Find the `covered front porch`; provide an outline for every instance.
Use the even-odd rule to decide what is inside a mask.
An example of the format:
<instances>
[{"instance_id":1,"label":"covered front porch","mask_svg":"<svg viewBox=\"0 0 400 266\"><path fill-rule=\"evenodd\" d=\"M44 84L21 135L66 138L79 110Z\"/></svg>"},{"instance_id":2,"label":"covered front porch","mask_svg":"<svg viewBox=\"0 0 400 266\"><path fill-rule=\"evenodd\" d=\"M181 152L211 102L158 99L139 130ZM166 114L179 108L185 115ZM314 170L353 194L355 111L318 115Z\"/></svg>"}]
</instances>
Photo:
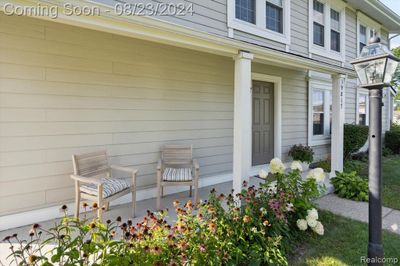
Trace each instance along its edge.
<instances>
[{"instance_id":1,"label":"covered front porch","mask_svg":"<svg viewBox=\"0 0 400 266\"><path fill-rule=\"evenodd\" d=\"M194 145L194 155L200 162L200 187L206 187L233 180L232 186L235 191L240 191L242 182L258 172L274 156L289 162L287 152L293 144L308 144L309 124L309 97L308 74L310 70L326 74L331 81L333 98L331 150L327 142L319 153L318 158L332 157L332 171L342 169L342 138L343 134L345 69L261 47L246 44L226 38L217 39L196 31L175 31L174 39L163 32L165 25L155 24L144 26L136 21L117 21L112 30L103 24L85 20L72 23L72 18L63 18L65 24L26 17L8 17L1 13L4 31L11 25L19 30L19 34L4 33L0 42L9 56L2 58L1 95L3 112L2 121L1 169L0 208L0 230L43 221L60 216L57 208L64 203L73 208L74 186L69 176L72 172L71 155L102 149L108 150L114 163L138 168L137 198L140 203L156 196L155 171L161 145L168 143L185 143ZM266 113L270 119L268 144L261 142L256 148L267 148L268 157L255 162L254 119L254 81L269 86L271 107ZM167 195L189 189L178 188L165 191ZM113 204L125 204L129 199L125 198ZM146 211L138 204L138 213Z\"/></svg>"}]
</instances>

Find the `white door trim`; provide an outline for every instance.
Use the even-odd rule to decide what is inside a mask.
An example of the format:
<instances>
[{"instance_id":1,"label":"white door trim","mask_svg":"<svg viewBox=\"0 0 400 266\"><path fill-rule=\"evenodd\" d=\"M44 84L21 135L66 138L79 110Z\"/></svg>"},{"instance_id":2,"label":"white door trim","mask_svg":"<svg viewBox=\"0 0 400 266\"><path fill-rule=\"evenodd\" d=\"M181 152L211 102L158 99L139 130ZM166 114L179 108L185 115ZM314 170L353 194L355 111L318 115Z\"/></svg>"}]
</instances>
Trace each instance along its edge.
<instances>
[{"instance_id":1,"label":"white door trim","mask_svg":"<svg viewBox=\"0 0 400 266\"><path fill-rule=\"evenodd\" d=\"M259 81L270 82L274 84L274 157L281 158L282 154L281 150L282 148L282 78L278 76L275 76L258 73L252 73L252 80Z\"/></svg>"}]
</instances>

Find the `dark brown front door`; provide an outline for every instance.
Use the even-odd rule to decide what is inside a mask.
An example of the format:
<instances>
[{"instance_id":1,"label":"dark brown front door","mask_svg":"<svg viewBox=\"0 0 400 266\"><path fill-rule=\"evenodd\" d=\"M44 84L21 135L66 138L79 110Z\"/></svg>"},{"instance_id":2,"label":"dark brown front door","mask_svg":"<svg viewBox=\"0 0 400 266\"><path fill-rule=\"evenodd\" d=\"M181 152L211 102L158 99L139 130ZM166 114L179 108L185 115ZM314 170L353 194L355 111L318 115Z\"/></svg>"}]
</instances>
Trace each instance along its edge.
<instances>
[{"instance_id":1,"label":"dark brown front door","mask_svg":"<svg viewBox=\"0 0 400 266\"><path fill-rule=\"evenodd\" d=\"M274 100L273 92L274 84L266 82L253 81L252 98L253 96L252 105L252 165L258 165L265 164L273 158L274 154Z\"/></svg>"}]
</instances>

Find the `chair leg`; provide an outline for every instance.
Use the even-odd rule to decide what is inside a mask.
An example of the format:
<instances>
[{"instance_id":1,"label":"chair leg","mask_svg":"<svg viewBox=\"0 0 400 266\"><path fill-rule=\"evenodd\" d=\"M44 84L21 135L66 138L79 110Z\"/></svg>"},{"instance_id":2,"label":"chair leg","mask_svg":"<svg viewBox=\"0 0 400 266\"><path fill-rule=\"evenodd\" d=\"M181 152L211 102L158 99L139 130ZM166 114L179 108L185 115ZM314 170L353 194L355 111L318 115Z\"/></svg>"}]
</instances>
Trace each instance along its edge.
<instances>
[{"instance_id":1,"label":"chair leg","mask_svg":"<svg viewBox=\"0 0 400 266\"><path fill-rule=\"evenodd\" d=\"M136 187L133 187L132 190L132 217L134 218L136 215Z\"/></svg>"},{"instance_id":2,"label":"chair leg","mask_svg":"<svg viewBox=\"0 0 400 266\"><path fill-rule=\"evenodd\" d=\"M161 176L161 170L157 170L157 194L156 209L158 210L162 209L160 208L161 202L160 204L162 191Z\"/></svg>"},{"instance_id":3,"label":"chair leg","mask_svg":"<svg viewBox=\"0 0 400 266\"><path fill-rule=\"evenodd\" d=\"M164 188L165 187L161 186L161 198L165 197L164 196Z\"/></svg>"},{"instance_id":4,"label":"chair leg","mask_svg":"<svg viewBox=\"0 0 400 266\"><path fill-rule=\"evenodd\" d=\"M190 185L189 197L192 197L192 185Z\"/></svg>"},{"instance_id":5,"label":"chair leg","mask_svg":"<svg viewBox=\"0 0 400 266\"><path fill-rule=\"evenodd\" d=\"M102 184L98 186L98 207L97 211L98 217L99 222L102 222L103 210L103 194L102 196L103 190L103 184Z\"/></svg>"},{"instance_id":6,"label":"chair leg","mask_svg":"<svg viewBox=\"0 0 400 266\"><path fill-rule=\"evenodd\" d=\"M75 218L79 218L80 206L80 195L79 182L77 181L75 181L75 204L76 202L75 207Z\"/></svg>"},{"instance_id":7,"label":"chair leg","mask_svg":"<svg viewBox=\"0 0 400 266\"><path fill-rule=\"evenodd\" d=\"M194 206L198 206L197 205L199 201L198 196L198 184L195 184L194 187Z\"/></svg>"}]
</instances>

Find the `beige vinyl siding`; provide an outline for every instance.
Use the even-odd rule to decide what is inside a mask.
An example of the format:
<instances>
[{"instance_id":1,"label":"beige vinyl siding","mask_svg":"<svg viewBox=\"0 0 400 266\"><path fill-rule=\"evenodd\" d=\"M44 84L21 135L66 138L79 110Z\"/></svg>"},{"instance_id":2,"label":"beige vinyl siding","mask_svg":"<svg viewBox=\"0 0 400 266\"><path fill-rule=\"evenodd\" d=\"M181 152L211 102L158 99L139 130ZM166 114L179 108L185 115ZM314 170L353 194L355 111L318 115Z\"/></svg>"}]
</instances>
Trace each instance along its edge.
<instances>
[{"instance_id":1,"label":"beige vinyl siding","mask_svg":"<svg viewBox=\"0 0 400 266\"><path fill-rule=\"evenodd\" d=\"M69 177L72 170L71 154L106 148L109 152L113 163L137 167L139 171L138 187L148 187L155 185L155 172L160 146L165 143L191 143L194 147L194 156L199 159L202 177L232 171L233 119L233 59L226 58L75 27L23 17L7 17L0 12L0 215L55 205L73 200L73 184Z\"/></svg>"}]
</instances>

